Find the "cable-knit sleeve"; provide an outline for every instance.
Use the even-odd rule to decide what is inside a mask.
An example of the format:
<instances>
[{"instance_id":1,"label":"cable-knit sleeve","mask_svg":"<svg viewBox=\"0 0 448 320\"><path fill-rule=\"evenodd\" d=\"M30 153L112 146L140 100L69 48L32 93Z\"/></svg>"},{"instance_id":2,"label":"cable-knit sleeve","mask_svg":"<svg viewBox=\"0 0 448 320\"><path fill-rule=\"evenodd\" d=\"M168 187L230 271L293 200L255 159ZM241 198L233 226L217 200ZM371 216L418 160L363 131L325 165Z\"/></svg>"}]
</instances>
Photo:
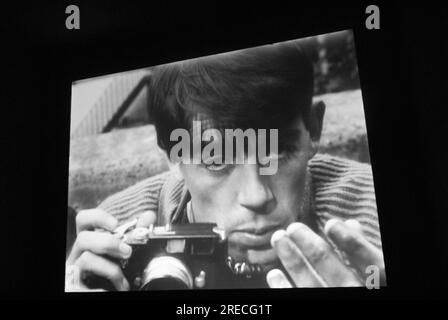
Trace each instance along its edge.
<instances>
[{"instance_id":1,"label":"cable-knit sleeve","mask_svg":"<svg viewBox=\"0 0 448 320\"><path fill-rule=\"evenodd\" d=\"M326 155L317 155L310 163L315 195L315 213L321 225L332 218L347 219L354 219L361 223L364 234L369 241L377 247L381 248L381 240L372 171L370 165Z\"/></svg>"},{"instance_id":2,"label":"cable-knit sleeve","mask_svg":"<svg viewBox=\"0 0 448 320\"><path fill-rule=\"evenodd\" d=\"M134 218L138 218L144 211L152 211L157 214L159 202L159 196L163 185L171 172L168 171L146 179L139 182L107 198L97 207L109 213L118 219L120 224Z\"/></svg>"}]
</instances>

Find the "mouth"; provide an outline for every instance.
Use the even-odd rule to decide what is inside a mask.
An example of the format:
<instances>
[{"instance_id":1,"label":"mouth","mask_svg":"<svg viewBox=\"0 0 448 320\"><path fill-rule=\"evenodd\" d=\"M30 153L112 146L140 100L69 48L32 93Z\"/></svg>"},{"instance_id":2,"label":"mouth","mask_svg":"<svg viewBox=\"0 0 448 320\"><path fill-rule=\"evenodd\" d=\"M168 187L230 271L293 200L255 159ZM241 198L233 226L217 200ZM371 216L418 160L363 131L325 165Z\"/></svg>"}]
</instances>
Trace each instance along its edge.
<instances>
[{"instance_id":1,"label":"mouth","mask_svg":"<svg viewBox=\"0 0 448 320\"><path fill-rule=\"evenodd\" d=\"M260 228L245 228L237 229L232 231L229 236L229 240L230 240L242 246L247 247L253 248L264 249L270 248L270 240L273 233L282 227L278 225L274 226L264 226Z\"/></svg>"}]
</instances>

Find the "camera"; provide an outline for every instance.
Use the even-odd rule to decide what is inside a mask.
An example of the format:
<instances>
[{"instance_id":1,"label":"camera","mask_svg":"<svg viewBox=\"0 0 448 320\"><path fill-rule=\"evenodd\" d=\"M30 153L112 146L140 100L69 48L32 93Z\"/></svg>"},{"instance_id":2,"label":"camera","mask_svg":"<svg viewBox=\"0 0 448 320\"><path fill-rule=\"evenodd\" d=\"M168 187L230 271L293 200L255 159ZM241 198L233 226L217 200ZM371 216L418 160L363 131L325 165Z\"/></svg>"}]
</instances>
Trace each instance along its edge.
<instances>
[{"instance_id":1,"label":"camera","mask_svg":"<svg viewBox=\"0 0 448 320\"><path fill-rule=\"evenodd\" d=\"M155 290L198 289L217 288L221 287L228 271L226 266L227 252L227 243L224 230L219 228L214 223L169 224L162 226L136 227L134 221L129 224L123 225L121 229L115 231L123 241L132 247L132 254L129 259L120 261L123 272L133 290Z\"/></svg>"}]
</instances>

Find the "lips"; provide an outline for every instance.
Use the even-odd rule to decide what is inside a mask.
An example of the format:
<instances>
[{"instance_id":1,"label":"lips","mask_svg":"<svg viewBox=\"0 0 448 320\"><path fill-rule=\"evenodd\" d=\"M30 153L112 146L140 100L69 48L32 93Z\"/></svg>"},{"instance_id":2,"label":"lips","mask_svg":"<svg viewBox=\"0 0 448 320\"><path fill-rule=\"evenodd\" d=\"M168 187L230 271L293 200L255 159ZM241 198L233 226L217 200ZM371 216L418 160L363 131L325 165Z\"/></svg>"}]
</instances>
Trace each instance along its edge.
<instances>
[{"instance_id":1,"label":"lips","mask_svg":"<svg viewBox=\"0 0 448 320\"><path fill-rule=\"evenodd\" d=\"M239 229L232 231L229 235L229 240L238 244L242 246L254 248L262 247L266 247L266 248L270 247L270 240L273 233L277 230L281 228L281 226L276 225L274 226L268 226L260 228L249 228Z\"/></svg>"}]
</instances>

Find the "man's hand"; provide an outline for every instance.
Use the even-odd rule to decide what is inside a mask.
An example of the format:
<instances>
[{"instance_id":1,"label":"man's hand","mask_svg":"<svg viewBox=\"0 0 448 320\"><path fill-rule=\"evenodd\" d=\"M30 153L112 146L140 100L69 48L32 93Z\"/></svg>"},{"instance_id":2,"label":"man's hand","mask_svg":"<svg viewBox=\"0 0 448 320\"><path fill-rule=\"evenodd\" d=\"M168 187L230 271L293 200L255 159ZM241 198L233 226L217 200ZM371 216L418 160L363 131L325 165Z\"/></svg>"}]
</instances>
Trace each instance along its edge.
<instances>
[{"instance_id":1,"label":"man's hand","mask_svg":"<svg viewBox=\"0 0 448 320\"><path fill-rule=\"evenodd\" d=\"M118 259L126 259L130 257L132 253L132 248L111 233L118 225L118 220L111 215L99 209L83 210L77 214L76 223L77 237L70 254L66 262L66 291L83 291L90 290L81 280L90 273L109 280L117 290L122 291L129 290L129 284L124 276L120 267L117 263L112 261L111 258ZM146 212L140 216L137 224L139 227L148 226L156 221L156 215L152 212Z\"/></svg>"},{"instance_id":2,"label":"man's hand","mask_svg":"<svg viewBox=\"0 0 448 320\"><path fill-rule=\"evenodd\" d=\"M278 269L271 270L267 276L267 281L270 287L275 288L300 287L339 287L364 286L366 277L370 274L366 274L367 267L373 265L377 267L380 272L380 284L385 284L384 262L382 252L374 246L363 236L359 222L352 220L343 221L332 219L326 223L324 230L327 237L344 253L351 264L351 268L341 261L328 242L312 231L309 227L302 223L294 223L288 226L287 230L280 230L274 233L271 239L271 243L293 283L291 283L283 272Z\"/></svg>"}]
</instances>

